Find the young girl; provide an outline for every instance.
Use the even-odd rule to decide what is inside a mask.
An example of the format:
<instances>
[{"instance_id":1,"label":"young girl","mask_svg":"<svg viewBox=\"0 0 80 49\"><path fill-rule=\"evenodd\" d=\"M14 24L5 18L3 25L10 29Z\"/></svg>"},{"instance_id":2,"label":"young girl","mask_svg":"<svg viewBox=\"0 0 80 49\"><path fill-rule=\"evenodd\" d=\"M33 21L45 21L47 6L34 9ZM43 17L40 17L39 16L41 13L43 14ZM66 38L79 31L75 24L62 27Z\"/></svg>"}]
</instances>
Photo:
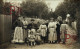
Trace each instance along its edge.
<instances>
[{"instance_id":1,"label":"young girl","mask_svg":"<svg viewBox=\"0 0 80 49\"><path fill-rule=\"evenodd\" d=\"M60 35L61 41L64 45L65 41L65 36L67 28L67 25L65 21L63 21L63 25L62 23L60 29L61 37Z\"/></svg>"},{"instance_id":2,"label":"young girl","mask_svg":"<svg viewBox=\"0 0 80 49\"><path fill-rule=\"evenodd\" d=\"M35 44L35 35L32 30L31 32L30 30L29 36L28 34L29 42L30 46L34 46Z\"/></svg>"},{"instance_id":3,"label":"young girl","mask_svg":"<svg viewBox=\"0 0 80 49\"><path fill-rule=\"evenodd\" d=\"M46 35L47 29L47 27L44 22L43 24L41 24L39 28L40 30L42 42L45 43L46 42L46 38L47 34Z\"/></svg>"},{"instance_id":4,"label":"young girl","mask_svg":"<svg viewBox=\"0 0 80 49\"><path fill-rule=\"evenodd\" d=\"M36 44L40 44L41 40L41 34L39 28L36 33L36 39L35 37L36 43Z\"/></svg>"}]
</instances>

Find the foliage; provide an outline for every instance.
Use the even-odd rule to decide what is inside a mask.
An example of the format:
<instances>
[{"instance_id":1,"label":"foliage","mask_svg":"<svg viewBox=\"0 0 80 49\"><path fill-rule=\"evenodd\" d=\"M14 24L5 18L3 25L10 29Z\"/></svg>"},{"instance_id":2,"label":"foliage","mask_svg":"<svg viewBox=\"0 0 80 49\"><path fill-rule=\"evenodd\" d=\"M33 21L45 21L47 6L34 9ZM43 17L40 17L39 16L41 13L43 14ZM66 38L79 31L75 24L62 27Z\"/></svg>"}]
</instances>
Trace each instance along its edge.
<instances>
[{"instance_id":1,"label":"foliage","mask_svg":"<svg viewBox=\"0 0 80 49\"><path fill-rule=\"evenodd\" d=\"M3 0L0 0L0 14L2 14L3 2Z\"/></svg>"},{"instance_id":2,"label":"foliage","mask_svg":"<svg viewBox=\"0 0 80 49\"><path fill-rule=\"evenodd\" d=\"M22 3L21 5L22 11L22 15L33 17L37 17L36 16L39 18L43 18L47 17L48 12L48 8L46 4L43 2L41 2L33 0L34 1L29 0L27 1Z\"/></svg>"},{"instance_id":3,"label":"foliage","mask_svg":"<svg viewBox=\"0 0 80 49\"><path fill-rule=\"evenodd\" d=\"M5 2L4 6L3 7L3 14L8 15L10 15L10 8L11 4L9 2Z\"/></svg>"},{"instance_id":4,"label":"foliage","mask_svg":"<svg viewBox=\"0 0 80 49\"><path fill-rule=\"evenodd\" d=\"M77 17L75 16L76 14L76 8L77 10L80 9L80 2L79 4L80 0L66 0L58 6L55 11L56 16L57 15L61 15L63 18L64 20L66 18L66 14L68 14L69 13L73 19Z\"/></svg>"}]
</instances>

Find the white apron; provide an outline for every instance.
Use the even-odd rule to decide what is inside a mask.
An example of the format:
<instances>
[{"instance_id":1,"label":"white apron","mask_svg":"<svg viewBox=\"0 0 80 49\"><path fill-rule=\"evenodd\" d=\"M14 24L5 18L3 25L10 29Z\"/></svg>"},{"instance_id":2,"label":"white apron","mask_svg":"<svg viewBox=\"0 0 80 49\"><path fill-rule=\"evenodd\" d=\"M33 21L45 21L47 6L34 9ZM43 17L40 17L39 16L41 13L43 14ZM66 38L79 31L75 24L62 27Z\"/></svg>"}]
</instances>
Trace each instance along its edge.
<instances>
[{"instance_id":1,"label":"white apron","mask_svg":"<svg viewBox=\"0 0 80 49\"><path fill-rule=\"evenodd\" d=\"M45 37L46 35L47 30L47 26L45 25L40 25L39 30L40 28L41 36Z\"/></svg>"},{"instance_id":2,"label":"white apron","mask_svg":"<svg viewBox=\"0 0 80 49\"><path fill-rule=\"evenodd\" d=\"M14 36L12 42L13 43L17 42L22 43L24 42L23 36L23 32L22 27L16 27L15 29Z\"/></svg>"}]
</instances>

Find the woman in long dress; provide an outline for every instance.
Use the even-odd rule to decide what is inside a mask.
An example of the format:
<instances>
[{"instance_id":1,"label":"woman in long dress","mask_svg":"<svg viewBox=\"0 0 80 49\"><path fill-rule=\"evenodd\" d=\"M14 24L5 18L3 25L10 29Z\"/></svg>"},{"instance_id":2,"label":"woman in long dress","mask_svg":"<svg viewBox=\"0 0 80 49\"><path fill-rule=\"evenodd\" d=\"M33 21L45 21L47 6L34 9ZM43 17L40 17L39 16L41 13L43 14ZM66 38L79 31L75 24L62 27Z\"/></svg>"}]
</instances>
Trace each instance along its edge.
<instances>
[{"instance_id":1,"label":"woman in long dress","mask_svg":"<svg viewBox=\"0 0 80 49\"><path fill-rule=\"evenodd\" d=\"M57 22L56 26L57 26L56 30L57 34L57 43L60 43L61 39L60 38L60 29L62 22L62 18L63 17L59 16L57 18L56 24Z\"/></svg>"},{"instance_id":2,"label":"woman in long dress","mask_svg":"<svg viewBox=\"0 0 80 49\"><path fill-rule=\"evenodd\" d=\"M51 19L48 25L49 32L49 36L48 37L49 43L55 43L55 42L57 39L56 27L56 23L54 22L52 18Z\"/></svg>"},{"instance_id":3,"label":"woman in long dress","mask_svg":"<svg viewBox=\"0 0 80 49\"><path fill-rule=\"evenodd\" d=\"M46 35L47 29L47 27L45 23L44 23L40 25L39 29L41 33L41 38L44 44L46 42L46 38L47 34Z\"/></svg>"},{"instance_id":4,"label":"woman in long dress","mask_svg":"<svg viewBox=\"0 0 80 49\"><path fill-rule=\"evenodd\" d=\"M13 43L17 43L15 42L20 43L24 43L23 34L23 29L22 29L20 20L18 20L17 25L16 29L15 27L14 36L12 42Z\"/></svg>"}]
</instances>

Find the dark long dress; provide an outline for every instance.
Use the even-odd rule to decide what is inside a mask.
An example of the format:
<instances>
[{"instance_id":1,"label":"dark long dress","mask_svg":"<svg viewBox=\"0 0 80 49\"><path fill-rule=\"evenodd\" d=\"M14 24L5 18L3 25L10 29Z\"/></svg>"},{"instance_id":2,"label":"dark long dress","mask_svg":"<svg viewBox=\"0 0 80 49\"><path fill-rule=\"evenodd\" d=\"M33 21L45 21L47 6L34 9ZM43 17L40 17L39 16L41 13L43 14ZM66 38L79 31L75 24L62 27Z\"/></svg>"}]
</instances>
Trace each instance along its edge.
<instances>
[{"instance_id":1,"label":"dark long dress","mask_svg":"<svg viewBox=\"0 0 80 49\"><path fill-rule=\"evenodd\" d=\"M48 42L48 38L49 30L47 29L46 36L46 42ZM48 29L48 23L46 23L46 25Z\"/></svg>"},{"instance_id":2,"label":"dark long dress","mask_svg":"<svg viewBox=\"0 0 80 49\"><path fill-rule=\"evenodd\" d=\"M60 27L62 23L62 21L59 21L59 24L57 24L56 33L57 31L57 42L60 42L61 41L60 36Z\"/></svg>"},{"instance_id":3,"label":"dark long dress","mask_svg":"<svg viewBox=\"0 0 80 49\"><path fill-rule=\"evenodd\" d=\"M28 24L27 29L31 29L29 30L33 29L37 29L36 30L38 29L38 25L33 23L34 24L30 23L32 24Z\"/></svg>"}]
</instances>

